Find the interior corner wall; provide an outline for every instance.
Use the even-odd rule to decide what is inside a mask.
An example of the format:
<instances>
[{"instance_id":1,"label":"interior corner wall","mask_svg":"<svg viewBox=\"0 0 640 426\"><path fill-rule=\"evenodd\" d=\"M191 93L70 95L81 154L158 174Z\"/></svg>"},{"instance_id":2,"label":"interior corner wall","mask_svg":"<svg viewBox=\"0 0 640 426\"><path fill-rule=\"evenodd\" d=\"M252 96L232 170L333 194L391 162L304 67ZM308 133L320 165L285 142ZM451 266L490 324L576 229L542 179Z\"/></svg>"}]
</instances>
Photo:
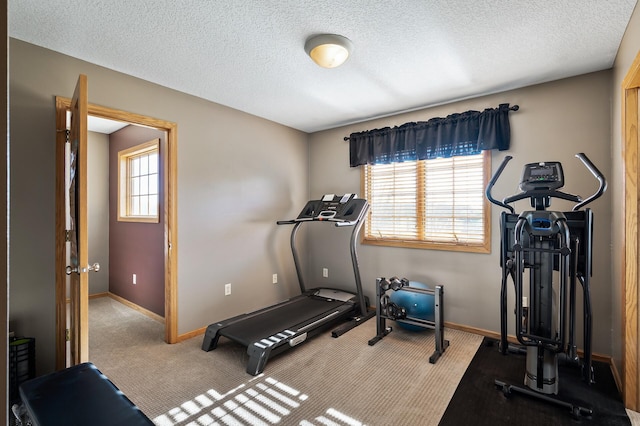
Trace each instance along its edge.
<instances>
[{"instance_id":1,"label":"interior corner wall","mask_svg":"<svg viewBox=\"0 0 640 426\"><path fill-rule=\"evenodd\" d=\"M87 74L89 103L177 123L177 241L173 243L177 258L178 335L206 327L210 323L277 302L297 294L299 290L289 244L290 227L276 227L276 220L294 218L308 199L308 135L270 121L17 40L10 39L10 120L11 136L10 217L11 222L10 273L10 320L15 332L36 338L37 375L54 370L55 330L55 183L55 95L71 97L79 74ZM232 295L224 296L225 283L232 283ZM278 284L272 284L273 273L278 273Z\"/></svg>"},{"instance_id":2,"label":"interior corner wall","mask_svg":"<svg viewBox=\"0 0 640 426\"><path fill-rule=\"evenodd\" d=\"M612 167L612 178L608 189L612 192L613 205L618 207L613 209L611 226L612 244L612 263L613 267L612 280L612 325L611 334L613 349L612 357L618 371L623 374L622 362L624 350L623 346L623 319L624 311L622 282L625 272L622 267L625 256L625 248L623 244L625 236L624 207L625 203L624 186L624 136L622 130L622 83L636 57L640 52L640 6L636 6L621 43L614 63L612 85L612 143L611 147Z\"/></svg>"},{"instance_id":3,"label":"interior corner wall","mask_svg":"<svg viewBox=\"0 0 640 426\"><path fill-rule=\"evenodd\" d=\"M8 22L8 1L4 0L0 6L0 30L2 34L2 45L0 49L3 53L2 71L0 73L2 75L4 100L0 108L2 119L0 127L0 132L3 136L0 145L0 150L3 154L0 166L0 176L2 176L0 184L0 192L7 195L0 200L0 210L2 217L2 222L0 226L0 232L3 236L3 241L0 245L0 273L3 277L0 286L0 326L8 336L9 329L8 322L8 303L9 291L8 268L8 247L10 239L8 225L8 200L9 190L8 167L10 146L9 139L9 79ZM8 339L4 339L0 344L0 363L5 366L0 375L0 418L9 419L8 398L9 379L8 368Z\"/></svg>"},{"instance_id":4,"label":"interior corner wall","mask_svg":"<svg viewBox=\"0 0 640 426\"><path fill-rule=\"evenodd\" d=\"M87 176L88 200L87 212L88 222L88 255L90 264L98 263L100 267L99 272L89 274L89 294L92 295L109 292L109 286L109 167L109 139L107 135L94 132L88 132L87 154L88 170Z\"/></svg>"},{"instance_id":5,"label":"interior corner wall","mask_svg":"<svg viewBox=\"0 0 640 426\"><path fill-rule=\"evenodd\" d=\"M510 151L492 153L492 165L494 172L508 153L514 157L495 186L494 195L498 200L517 192L522 166L529 162L558 160L563 163L566 182L564 191L585 196L595 193L599 184L574 155L583 151L607 177L611 177L611 71L602 71L577 77L505 92L356 124L312 134L310 138L310 193L312 197L327 193L361 192L360 168L350 168L348 143L342 139L351 133L440 117L469 110L481 110L507 103L521 106L519 111L510 113L512 137ZM491 214L491 254L483 254L363 245L358 246L363 285L370 300L375 300L375 278L381 276L398 276L432 285L439 284L444 287L444 318L448 322L495 332L500 331L499 308L501 273L499 256L500 244L499 224L500 208L493 206ZM611 261L610 250L611 196L609 192L591 205L595 215L594 254L592 289L594 324L593 351L605 355L611 354ZM310 280L352 289L354 280L349 261L348 236L335 229L322 230L318 228L309 236ZM553 200L552 209L570 210L572 205L560 200ZM527 201L516 203L517 211L531 209ZM322 267L329 268L329 278L321 278ZM512 330L515 320L509 312L509 319Z\"/></svg>"},{"instance_id":6,"label":"interior corner wall","mask_svg":"<svg viewBox=\"0 0 640 426\"><path fill-rule=\"evenodd\" d=\"M167 155L166 132L145 127L129 125L111 134L109 138L109 251L110 255L109 284L109 291L164 318L165 298L164 232L165 228L165 213L163 209L159 209L159 223L124 222L118 220L118 183L119 167L118 152L155 139L160 139L159 151L161 157ZM166 178L164 171L160 169L159 180L161 189ZM159 206L164 205L165 194L159 193ZM134 273L137 281L133 282Z\"/></svg>"}]
</instances>

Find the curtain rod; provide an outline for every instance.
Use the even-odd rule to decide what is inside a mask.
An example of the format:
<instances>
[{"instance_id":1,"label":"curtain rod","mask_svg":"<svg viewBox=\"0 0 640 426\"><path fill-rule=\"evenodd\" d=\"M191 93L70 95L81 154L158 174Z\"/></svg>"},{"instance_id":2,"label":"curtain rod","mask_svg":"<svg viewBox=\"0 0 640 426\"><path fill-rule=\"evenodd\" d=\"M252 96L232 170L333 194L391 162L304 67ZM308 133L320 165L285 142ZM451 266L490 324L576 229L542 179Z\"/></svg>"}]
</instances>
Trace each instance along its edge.
<instances>
[{"instance_id":1,"label":"curtain rod","mask_svg":"<svg viewBox=\"0 0 640 426\"><path fill-rule=\"evenodd\" d=\"M509 109L511 111L518 111L519 109L519 105L512 105L514 106L510 106ZM344 141L348 141L350 140L350 136L349 138L348 136L343 138Z\"/></svg>"}]
</instances>

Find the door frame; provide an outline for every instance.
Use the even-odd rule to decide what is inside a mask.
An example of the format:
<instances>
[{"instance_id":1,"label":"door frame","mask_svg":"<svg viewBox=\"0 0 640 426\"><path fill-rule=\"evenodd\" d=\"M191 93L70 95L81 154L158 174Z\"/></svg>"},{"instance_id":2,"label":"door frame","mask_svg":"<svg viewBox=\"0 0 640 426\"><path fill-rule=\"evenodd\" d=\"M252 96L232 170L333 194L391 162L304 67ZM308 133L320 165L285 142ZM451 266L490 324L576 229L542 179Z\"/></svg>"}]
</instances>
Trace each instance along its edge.
<instances>
[{"instance_id":1,"label":"door frame","mask_svg":"<svg viewBox=\"0 0 640 426\"><path fill-rule=\"evenodd\" d=\"M622 291L622 330L623 396L625 407L638 412L640 405L640 393L638 388L640 380L640 363L638 347L639 335L639 321L638 302L640 287L639 263L640 245L640 236L638 232L638 225L640 218L640 204L638 200L640 192L640 173L638 159L640 147L640 135L638 129L640 118L639 103L640 97L640 52L627 72L622 84L622 108L621 112L623 140L622 144L623 170L624 217L625 229L623 239L623 243L625 254L623 258Z\"/></svg>"},{"instance_id":2,"label":"door frame","mask_svg":"<svg viewBox=\"0 0 640 426\"><path fill-rule=\"evenodd\" d=\"M177 184L177 123L153 118L125 111L100 106L88 103L88 115L155 128L167 132L167 152L161 156L161 164L166 176L163 183L163 189L165 194L163 206L164 219L164 242L165 334L165 343L178 343L177 326ZM66 289L65 222L64 194L65 196L64 167L58 167L64 164L66 135L66 112L70 109L71 99L62 97L56 97L56 166L56 269L56 369L63 369L66 365L66 309L67 304Z\"/></svg>"}]
</instances>

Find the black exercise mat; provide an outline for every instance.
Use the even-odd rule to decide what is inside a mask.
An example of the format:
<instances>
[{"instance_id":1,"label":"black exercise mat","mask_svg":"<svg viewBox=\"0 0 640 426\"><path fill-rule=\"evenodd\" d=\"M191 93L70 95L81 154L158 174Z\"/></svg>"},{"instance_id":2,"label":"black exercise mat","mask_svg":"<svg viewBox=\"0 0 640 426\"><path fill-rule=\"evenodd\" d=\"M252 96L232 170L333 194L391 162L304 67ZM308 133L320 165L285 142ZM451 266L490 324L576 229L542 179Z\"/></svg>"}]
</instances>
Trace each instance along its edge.
<instances>
[{"instance_id":1,"label":"black exercise mat","mask_svg":"<svg viewBox=\"0 0 640 426\"><path fill-rule=\"evenodd\" d=\"M559 363L559 398L593 410L592 418L581 417L577 420L573 418L569 409L518 393L513 393L507 398L495 384L496 379L511 385L523 386L526 358L525 354L514 354L502 355L498 350L498 342L491 339L485 338L462 378L439 424L442 426L471 424L476 425L516 424L520 426L531 425L573 425L577 424L594 425L631 425L608 364L599 362L593 362L596 383L590 386L581 380L580 368L572 364Z\"/></svg>"}]
</instances>

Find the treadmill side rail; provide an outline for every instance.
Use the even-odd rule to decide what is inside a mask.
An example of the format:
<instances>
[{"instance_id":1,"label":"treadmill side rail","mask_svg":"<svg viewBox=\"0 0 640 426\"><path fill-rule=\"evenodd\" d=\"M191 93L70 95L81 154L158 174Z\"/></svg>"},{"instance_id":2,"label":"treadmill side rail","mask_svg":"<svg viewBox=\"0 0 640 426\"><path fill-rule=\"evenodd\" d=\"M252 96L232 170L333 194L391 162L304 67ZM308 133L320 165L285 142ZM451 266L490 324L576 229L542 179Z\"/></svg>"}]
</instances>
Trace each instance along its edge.
<instances>
[{"instance_id":1,"label":"treadmill side rail","mask_svg":"<svg viewBox=\"0 0 640 426\"><path fill-rule=\"evenodd\" d=\"M301 298L308 297L307 293L292 298L271 306L249 313L244 313L228 319L211 324L206 329L201 349L206 352L216 349L219 338L221 334L220 331L224 328L252 317L258 316L267 312L275 310L287 304L294 303Z\"/></svg>"},{"instance_id":2,"label":"treadmill side rail","mask_svg":"<svg viewBox=\"0 0 640 426\"><path fill-rule=\"evenodd\" d=\"M219 331L221 327L221 323L215 323L217 324L212 324L207 327L203 341L201 349L206 352L208 352L216 348L220 336Z\"/></svg>"},{"instance_id":3,"label":"treadmill side rail","mask_svg":"<svg viewBox=\"0 0 640 426\"><path fill-rule=\"evenodd\" d=\"M255 376L262 373L264 369L272 348L271 346L259 346L255 343L248 346L247 351L248 356L249 354L249 360L246 368L246 372L251 375Z\"/></svg>"},{"instance_id":4,"label":"treadmill side rail","mask_svg":"<svg viewBox=\"0 0 640 426\"><path fill-rule=\"evenodd\" d=\"M247 352L249 359L246 369L247 373L255 376L262 373L271 354L276 349L282 347L279 351L285 350L289 347L293 347L305 342L308 336L307 332L302 332L304 333L292 334L283 340L277 341L266 339L250 344L247 348ZM285 329L284 334L293 333Z\"/></svg>"}]
</instances>

